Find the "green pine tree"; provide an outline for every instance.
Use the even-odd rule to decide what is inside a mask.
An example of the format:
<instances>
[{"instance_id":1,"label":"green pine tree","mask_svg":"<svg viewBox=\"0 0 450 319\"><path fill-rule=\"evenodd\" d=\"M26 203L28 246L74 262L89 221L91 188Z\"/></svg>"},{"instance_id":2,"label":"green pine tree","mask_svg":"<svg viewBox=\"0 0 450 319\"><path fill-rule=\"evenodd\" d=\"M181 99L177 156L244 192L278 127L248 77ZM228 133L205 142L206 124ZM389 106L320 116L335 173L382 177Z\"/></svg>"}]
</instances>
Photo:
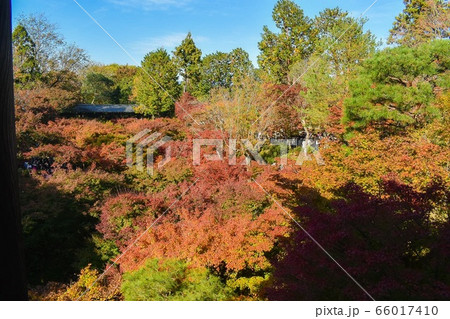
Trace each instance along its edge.
<instances>
[{"instance_id":1,"label":"green pine tree","mask_svg":"<svg viewBox=\"0 0 450 319\"><path fill-rule=\"evenodd\" d=\"M253 75L254 70L252 62L250 60L249 55L246 51L241 48L236 48L229 53L230 65L230 70L232 77L232 84L236 84L241 81L245 77Z\"/></svg>"},{"instance_id":2,"label":"green pine tree","mask_svg":"<svg viewBox=\"0 0 450 319\"><path fill-rule=\"evenodd\" d=\"M404 47L388 48L378 53L372 58L366 61L360 75L350 83L351 97L345 101L344 122L349 129L362 129L369 126L378 129L387 134L402 132L407 126L417 128L422 126L437 116L441 116L433 105L436 98L436 92L448 89L450 80L449 76L450 60L450 43L445 40L436 40L429 44L424 44L416 48Z\"/></svg>"}]
</instances>

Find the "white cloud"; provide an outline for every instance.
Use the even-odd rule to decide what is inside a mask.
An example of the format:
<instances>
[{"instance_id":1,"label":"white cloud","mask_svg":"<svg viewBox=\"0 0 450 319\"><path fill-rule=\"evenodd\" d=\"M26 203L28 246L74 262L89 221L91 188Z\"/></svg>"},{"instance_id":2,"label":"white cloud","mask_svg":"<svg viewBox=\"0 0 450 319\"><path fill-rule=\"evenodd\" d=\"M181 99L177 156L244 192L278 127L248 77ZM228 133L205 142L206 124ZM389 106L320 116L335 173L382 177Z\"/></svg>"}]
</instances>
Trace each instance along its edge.
<instances>
[{"instance_id":1,"label":"white cloud","mask_svg":"<svg viewBox=\"0 0 450 319\"><path fill-rule=\"evenodd\" d=\"M109 2L120 6L139 9L149 11L151 10L166 9L170 7L178 7L178 8L186 6L186 5L193 0L106 0Z\"/></svg>"},{"instance_id":2,"label":"white cloud","mask_svg":"<svg viewBox=\"0 0 450 319\"><path fill-rule=\"evenodd\" d=\"M173 50L176 46L180 45L185 38L188 32L184 33L173 33L162 36L154 37L147 38L130 44L131 50L137 54L141 55L162 47L169 51ZM205 36L200 36L192 35L193 39L197 45L208 40Z\"/></svg>"}]
</instances>

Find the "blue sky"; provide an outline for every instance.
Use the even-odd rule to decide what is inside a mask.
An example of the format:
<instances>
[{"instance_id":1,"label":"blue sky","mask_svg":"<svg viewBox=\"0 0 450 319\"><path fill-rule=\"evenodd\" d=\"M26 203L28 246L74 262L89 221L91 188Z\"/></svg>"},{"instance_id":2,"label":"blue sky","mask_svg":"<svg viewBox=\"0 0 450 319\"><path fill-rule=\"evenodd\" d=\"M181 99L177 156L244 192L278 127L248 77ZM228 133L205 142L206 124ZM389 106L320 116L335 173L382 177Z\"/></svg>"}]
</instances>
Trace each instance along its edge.
<instances>
[{"instance_id":1,"label":"blue sky","mask_svg":"<svg viewBox=\"0 0 450 319\"><path fill-rule=\"evenodd\" d=\"M267 25L275 31L271 13L276 0L77 0L137 61L141 61L144 55L150 51L160 47L172 51L190 31L198 47L206 54L218 51L228 52L235 48L240 47L246 50L255 64L258 53L257 43L260 39L263 25ZM20 14L44 13L50 21L55 23L68 42L74 42L88 52L93 61L107 64L112 63L135 64L77 5L73 0L12 0L13 17L14 21ZM403 8L403 0L379 0L365 16L369 19L366 25L378 38L386 39L395 17ZM325 8L338 6L357 17L372 4L375 0L295 0L302 8L308 16L313 17Z\"/></svg>"}]
</instances>

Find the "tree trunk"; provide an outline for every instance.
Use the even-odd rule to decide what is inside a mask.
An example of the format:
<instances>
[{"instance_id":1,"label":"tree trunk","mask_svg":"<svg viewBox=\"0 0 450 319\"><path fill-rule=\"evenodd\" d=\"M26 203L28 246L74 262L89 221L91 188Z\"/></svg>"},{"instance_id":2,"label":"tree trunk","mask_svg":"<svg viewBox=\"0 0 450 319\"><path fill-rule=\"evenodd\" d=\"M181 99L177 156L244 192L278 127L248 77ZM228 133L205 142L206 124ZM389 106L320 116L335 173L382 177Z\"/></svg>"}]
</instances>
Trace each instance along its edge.
<instances>
[{"instance_id":1,"label":"tree trunk","mask_svg":"<svg viewBox=\"0 0 450 319\"><path fill-rule=\"evenodd\" d=\"M27 290L21 231L21 218L19 202L15 136L14 98L13 83L11 24L11 0L0 0L0 241L2 248L0 266L0 300L27 300Z\"/></svg>"}]
</instances>

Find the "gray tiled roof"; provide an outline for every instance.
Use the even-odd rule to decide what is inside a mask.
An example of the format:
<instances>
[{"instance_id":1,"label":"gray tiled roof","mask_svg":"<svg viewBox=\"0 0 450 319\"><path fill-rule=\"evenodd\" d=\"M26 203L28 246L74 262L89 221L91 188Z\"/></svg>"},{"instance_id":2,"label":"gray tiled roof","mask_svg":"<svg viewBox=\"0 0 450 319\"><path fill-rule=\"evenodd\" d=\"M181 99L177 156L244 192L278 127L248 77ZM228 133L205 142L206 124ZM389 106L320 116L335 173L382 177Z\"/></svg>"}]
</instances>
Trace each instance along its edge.
<instances>
[{"instance_id":1,"label":"gray tiled roof","mask_svg":"<svg viewBox=\"0 0 450 319\"><path fill-rule=\"evenodd\" d=\"M134 113L133 107L135 107L135 105L120 104L104 104L100 105L90 104L77 104L72 110L72 112L81 113Z\"/></svg>"}]
</instances>

